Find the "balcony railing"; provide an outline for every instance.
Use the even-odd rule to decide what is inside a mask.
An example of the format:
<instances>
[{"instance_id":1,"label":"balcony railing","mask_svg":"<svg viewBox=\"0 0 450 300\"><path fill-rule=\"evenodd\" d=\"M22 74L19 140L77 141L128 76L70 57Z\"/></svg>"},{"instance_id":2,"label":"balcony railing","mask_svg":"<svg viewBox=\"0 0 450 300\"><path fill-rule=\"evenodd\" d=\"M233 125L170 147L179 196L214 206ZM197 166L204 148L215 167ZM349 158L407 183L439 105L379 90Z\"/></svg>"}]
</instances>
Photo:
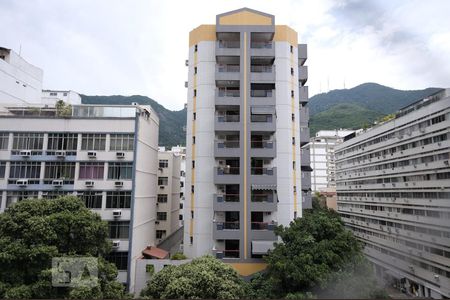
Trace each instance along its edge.
<instances>
[{"instance_id":1,"label":"balcony railing","mask_svg":"<svg viewBox=\"0 0 450 300\"><path fill-rule=\"evenodd\" d=\"M266 195L260 194L255 194L251 196L251 201L254 202L267 202L272 203L274 200L273 194L264 194Z\"/></svg>"},{"instance_id":2,"label":"balcony railing","mask_svg":"<svg viewBox=\"0 0 450 300\"><path fill-rule=\"evenodd\" d=\"M272 121L272 115L264 115L252 114L251 117L251 122L260 122L271 123Z\"/></svg>"},{"instance_id":3,"label":"balcony railing","mask_svg":"<svg viewBox=\"0 0 450 300\"><path fill-rule=\"evenodd\" d=\"M218 42L219 48L240 48L240 41L229 41L221 40Z\"/></svg>"},{"instance_id":4,"label":"balcony railing","mask_svg":"<svg viewBox=\"0 0 450 300\"><path fill-rule=\"evenodd\" d=\"M240 223L239 221L235 221L231 222L227 221L229 222L216 222L216 226L217 230L239 230L240 228Z\"/></svg>"},{"instance_id":5,"label":"balcony railing","mask_svg":"<svg viewBox=\"0 0 450 300\"><path fill-rule=\"evenodd\" d=\"M240 72L240 65L218 65L217 69L219 73L220 72Z\"/></svg>"},{"instance_id":6,"label":"balcony railing","mask_svg":"<svg viewBox=\"0 0 450 300\"><path fill-rule=\"evenodd\" d=\"M273 168L257 167L252 167L251 170L251 175L267 175L272 176L273 174Z\"/></svg>"},{"instance_id":7,"label":"balcony railing","mask_svg":"<svg viewBox=\"0 0 450 300\"><path fill-rule=\"evenodd\" d=\"M216 117L218 118L218 122L240 122L240 116L238 115L223 115Z\"/></svg>"},{"instance_id":8,"label":"balcony railing","mask_svg":"<svg viewBox=\"0 0 450 300\"><path fill-rule=\"evenodd\" d=\"M238 194L224 194L220 195L217 195L217 201L220 202L239 202L240 200L240 195Z\"/></svg>"},{"instance_id":9,"label":"balcony railing","mask_svg":"<svg viewBox=\"0 0 450 300\"><path fill-rule=\"evenodd\" d=\"M240 250L239 249L235 249L233 250L222 250L223 254L223 257L226 258L239 258L240 256L240 252L239 254Z\"/></svg>"},{"instance_id":10,"label":"balcony railing","mask_svg":"<svg viewBox=\"0 0 450 300\"><path fill-rule=\"evenodd\" d=\"M273 69L273 66L271 65L251 65L251 72L258 73L272 73Z\"/></svg>"},{"instance_id":11,"label":"balcony railing","mask_svg":"<svg viewBox=\"0 0 450 300\"><path fill-rule=\"evenodd\" d=\"M251 42L251 48L262 49L260 48L267 49L271 49L272 47L272 42L258 42L255 41Z\"/></svg>"},{"instance_id":12,"label":"balcony railing","mask_svg":"<svg viewBox=\"0 0 450 300\"><path fill-rule=\"evenodd\" d=\"M236 141L218 141L217 144L218 148L239 148L240 144L238 140Z\"/></svg>"},{"instance_id":13,"label":"balcony railing","mask_svg":"<svg viewBox=\"0 0 450 300\"><path fill-rule=\"evenodd\" d=\"M254 230L274 230L274 228L276 225L276 223L272 222L271 223L267 222L251 222L251 229Z\"/></svg>"},{"instance_id":14,"label":"balcony railing","mask_svg":"<svg viewBox=\"0 0 450 300\"><path fill-rule=\"evenodd\" d=\"M220 175L239 175L240 173L240 168L238 167L218 167L217 170L217 174Z\"/></svg>"},{"instance_id":15,"label":"balcony railing","mask_svg":"<svg viewBox=\"0 0 450 300\"><path fill-rule=\"evenodd\" d=\"M251 97L272 97L273 95L273 90L251 90Z\"/></svg>"},{"instance_id":16,"label":"balcony railing","mask_svg":"<svg viewBox=\"0 0 450 300\"><path fill-rule=\"evenodd\" d=\"M239 97L240 95L240 90L231 90L219 89L218 92L218 96L221 97Z\"/></svg>"},{"instance_id":17,"label":"balcony railing","mask_svg":"<svg viewBox=\"0 0 450 300\"><path fill-rule=\"evenodd\" d=\"M273 147L273 141L251 141L251 148L262 149L272 149Z\"/></svg>"}]
</instances>

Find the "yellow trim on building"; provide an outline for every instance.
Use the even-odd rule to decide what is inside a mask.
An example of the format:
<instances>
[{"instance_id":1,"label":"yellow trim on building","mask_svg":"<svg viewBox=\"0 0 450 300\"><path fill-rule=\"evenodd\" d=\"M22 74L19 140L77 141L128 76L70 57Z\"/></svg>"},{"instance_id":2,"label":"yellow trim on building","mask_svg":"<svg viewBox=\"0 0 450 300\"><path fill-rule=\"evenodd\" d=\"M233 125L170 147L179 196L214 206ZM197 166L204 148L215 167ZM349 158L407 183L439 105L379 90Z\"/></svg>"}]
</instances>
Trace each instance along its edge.
<instances>
[{"instance_id":1,"label":"yellow trim on building","mask_svg":"<svg viewBox=\"0 0 450 300\"><path fill-rule=\"evenodd\" d=\"M231 266L236 270L239 275L244 276L248 276L264 270L268 267L266 263L230 263Z\"/></svg>"},{"instance_id":2,"label":"yellow trim on building","mask_svg":"<svg viewBox=\"0 0 450 300\"><path fill-rule=\"evenodd\" d=\"M196 44L197 44L201 41L215 41L216 39L216 25L201 25L191 31L189 35L189 47L191 47Z\"/></svg>"},{"instance_id":3,"label":"yellow trim on building","mask_svg":"<svg viewBox=\"0 0 450 300\"><path fill-rule=\"evenodd\" d=\"M244 113L243 111L244 119L244 176L244 213L244 259L247 259L247 238L248 240L247 231L247 173L247 116L247 32L244 32L244 59L243 57L244 64L244 78L243 95Z\"/></svg>"},{"instance_id":4,"label":"yellow trim on building","mask_svg":"<svg viewBox=\"0 0 450 300\"><path fill-rule=\"evenodd\" d=\"M249 11L240 11L235 13L223 16L219 18L219 24L222 25L272 25L272 18L264 15Z\"/></svg>"},{"instance_id":5,"label":"yellow trim on building","mask_svg":"<svg viewBox=\"0 0 450 300\"><path fill-rule=\"evenodd\" d=\"M288 42L295 47L297 47L298 41L298 36L297 32L288 26L286 25L277 25L276 24L275 29L274 41L278 42L279 41L284 41Z\"/></svg>"}]
</instances>

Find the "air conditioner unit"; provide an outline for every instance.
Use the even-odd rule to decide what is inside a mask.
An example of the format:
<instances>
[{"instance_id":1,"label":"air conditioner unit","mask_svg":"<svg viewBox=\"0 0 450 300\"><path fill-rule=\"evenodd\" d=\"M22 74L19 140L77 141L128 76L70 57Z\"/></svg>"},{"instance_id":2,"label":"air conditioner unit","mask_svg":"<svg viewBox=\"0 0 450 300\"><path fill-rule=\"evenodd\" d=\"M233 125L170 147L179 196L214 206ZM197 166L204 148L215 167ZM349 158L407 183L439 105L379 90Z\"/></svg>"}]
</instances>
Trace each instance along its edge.
<instances>
[{"instance_id":1,"label":"air conditioner unit","mask_svg":"<svg viewBox=\"0 0 450 300\"><path fill-rule=\"evenodd\" d=\"M20 179L16 181L16 185L20 187L26 187L28 184L28 180L26 179Z\"/></svg>"},{"instance_id":2,"label":"air conditioner unit","mask_svg":"<svg viewBox=\"0 0 450 300\"><path fill-rule=\"evenodd\" d=\"M66 156L66 152L64 151L56 151L55 154L55 156L60 157L65 157Z\"/></svg>"},{"instance_id":3,"label":"air conditioner unit","mask_svg":"<svg viewBox=\"0 0 450 300\"><path fill-rule=\"evenodd\" d=\"M21 156L24 157L28 157L32 155L31 151L29 150L21 150L20 153Z\"/></svg>"},{"instance_id":4,"label":"air conditioner unit","mask_svg":"<svg viewBox=\"0 0 450 300\"><path fill-rule=\"evenodd\" d=\"M120 246L120 241L116 240L117 241L112 241L112 248L114 249L118 249Z\"/></svg>"},{"instance_id":5,"label":"air conditioner unit","mask_svg":"<svg viewBox=\"0 0 450 300\"><path fill-rule=\"evenodd\" d=\"M62 187L64 183L64 181L62 180L53 180L52 183L53 186L56 187Z\"/></svg>"},{"instance_id":6,"label":"air conditioner unit","mask_svg":"<svg viewBox=\"0 0 450 300\"><path fill-rule=\"evenodd\" d=\"M123 152L117 152L116 155L117 158L124 158L125 157L125 153Z\"/></svg>"},{"instance_id":7,"label":"air conditioner unit","mask_svg":"<svg viewBox=\"0 0 450 300\"><path fill-rule=\"evenodd\" d=\"M122 215L122 211L120 210L114 210L112 213L114 218L120 218Z\"/></svg>"},{"instance_id":8,"label":"air conditioner unit","mask_svg":"<svg viewBox=\"0 0 450 300\"><path fill-rule=\"evenodd\" d=\"M121 181L116 181L114 184L115 187L123 187L123 182Z\"/></svg>"},{"instance_id":9,"label":"air conditioner unit","mask_svg":"<svg viewBox=\"0 0 450 300\"><path fill-rule=\"evenodd\" d=\"M91 158L96 158L97 153L94 151L90 151L88 152L87 153L88 157Z\"/></svg>"},{"instance_id":10,"label":"air conditioner unit","mask_svg":"<svg viewBox=\"0 0 450 300\"><path fill-rule=\"evenodd\" d=\"M85 184L86 187L93 187L94 185L94 181L86 181Z\"/></svg>"}]
</instances>

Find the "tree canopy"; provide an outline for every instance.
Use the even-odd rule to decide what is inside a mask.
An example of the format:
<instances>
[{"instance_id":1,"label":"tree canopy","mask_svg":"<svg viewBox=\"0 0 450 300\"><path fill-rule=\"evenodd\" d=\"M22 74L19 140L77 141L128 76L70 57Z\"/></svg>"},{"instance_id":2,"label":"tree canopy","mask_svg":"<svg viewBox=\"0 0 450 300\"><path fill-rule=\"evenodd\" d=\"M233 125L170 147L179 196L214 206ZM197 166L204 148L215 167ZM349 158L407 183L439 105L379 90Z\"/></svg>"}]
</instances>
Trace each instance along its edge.
<instances>
[{"instance_id":1,"label":"tree canopy","mask_svg":"<svg viewBox=\"0 0 450 300\"><path fill-rule=\"evenodd\" d=\"M107 238L108 231L106 222L102 221L99 215L92 212L76 197L66 196L54 200L40 199L32 199L20 201L9 208L0 216L0 276L0 298L120 298L125 295L123 286L115 280L117 273L117 267L101 258L110 251L110 243ZM52 258L59 257L81 257L98 257L98 268L99 286L92 288L69 288L52 286Z\"/></svg>"},{"instance_id":2,"label":"tree canopy","mask_svg":"<svg viewBox=\"0 0 450 300\"><path fill-rule=\"evenodd\" d=\"M248 285L244 282L232 267L210 256L205 256L193 260L189 263L177 266L170 265L165 267L159 272L153 275L146 288L142 291L141 296L150 297L154 299L234 299L245 298L248 293L247 289Z\"/></svg>"}]
</instances>

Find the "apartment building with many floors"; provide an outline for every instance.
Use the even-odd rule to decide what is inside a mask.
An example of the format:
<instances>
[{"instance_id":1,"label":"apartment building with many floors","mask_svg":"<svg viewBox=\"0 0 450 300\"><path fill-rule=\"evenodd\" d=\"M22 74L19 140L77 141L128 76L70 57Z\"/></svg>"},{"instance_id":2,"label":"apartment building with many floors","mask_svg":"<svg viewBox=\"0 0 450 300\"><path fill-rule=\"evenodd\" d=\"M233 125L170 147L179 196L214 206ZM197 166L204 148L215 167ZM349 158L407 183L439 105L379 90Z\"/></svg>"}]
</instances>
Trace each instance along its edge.
<instances>
[{"instance_id":1,"label":"apartment building with many floors","mask_svg":"<svg viewBox=\"0 0 450 300\"><path fill-rule=\"evenodd\" d=\"M53 198L63 195L75 195L81 198L87 206L108 222L110 235L114 250L106 259L115 263L119 270L118 280L126 284L133 293L136 260L142 256L142 251L149 245L156 246L156 215L158 168L158 138L159 118L150 106L121 106L73 105L70 115L59 116L55 108L29 107L5 108L0 116L0 213L15 202L28 198Z\"/></svg>"},{"instance_id":2,"label":"apartment building with many floors","mask_svg":"<svg viewBox=\"0 0 450 300\"><path fill-rule=\"evenodd\" d=\"M306 57L306 45L299 45L296 31L286 25L275 25L275 16L246 8L216 15L216 25L202 25L191 31L189 39L187 126L186 147L186 169L184 253L191 258L207 254L212 254L230 263L243 275L249 275L264 268L261 258L273 245L277 239L273 230L277 224L288 225L291 220L302 216L301 169L300 147L302 139L308 141L307 123L301 123L305 108L300 103L307 103L307 68L304 64ZM302 129L306 134L300 135Z\"/></svg>"},{"instance_id":3,"label":"apartment building with many floors","mask_svg":"<svg viewBox=\"0 0 450 300\"><path fill-rule=\"evenodd\" d=\"M394 119L376 126L353 137L336 146L336 174L338 210L344 222L365 245L364 252L374 265L379 278L402 289L412 295L438 299L450 297L450 115L450 89L446 89L419 101L399 111Z\"/></svg>"}]
</instances>

